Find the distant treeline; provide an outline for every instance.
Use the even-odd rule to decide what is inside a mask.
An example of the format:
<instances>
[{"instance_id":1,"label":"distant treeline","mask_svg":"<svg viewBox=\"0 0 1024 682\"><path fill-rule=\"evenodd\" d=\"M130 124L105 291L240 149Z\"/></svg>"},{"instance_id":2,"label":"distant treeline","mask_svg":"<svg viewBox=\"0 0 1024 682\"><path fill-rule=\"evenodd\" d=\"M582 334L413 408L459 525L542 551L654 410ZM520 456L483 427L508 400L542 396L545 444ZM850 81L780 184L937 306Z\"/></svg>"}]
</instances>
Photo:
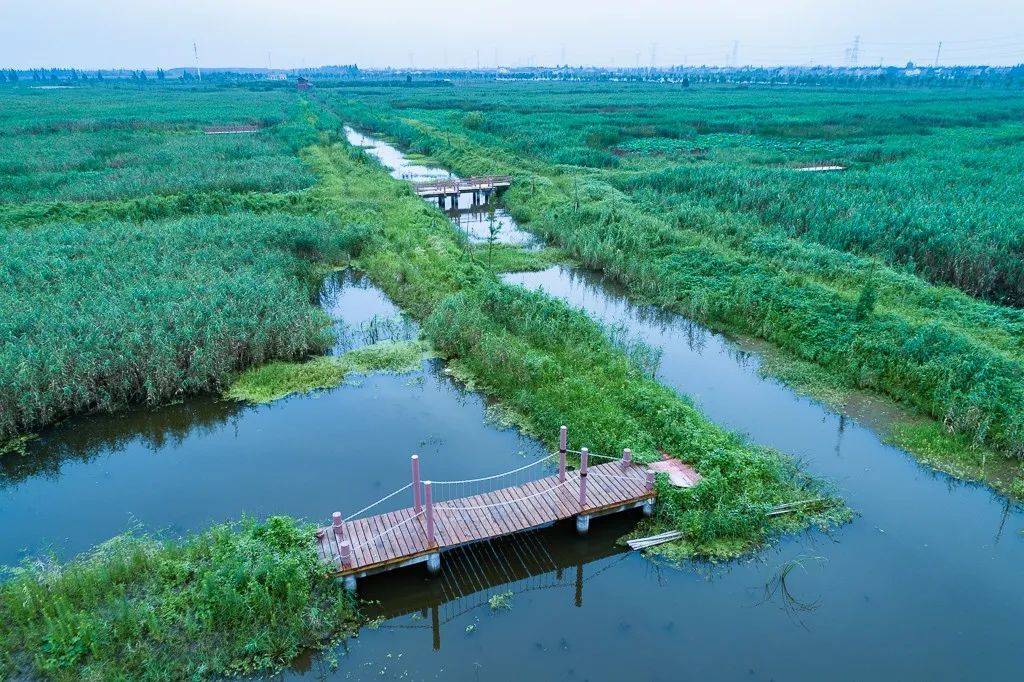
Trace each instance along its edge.
<instances>
[{"instance_id":1,"label":"distant treeline","mask_svg":"<svg viewBox=\"0 0 1024 682\"><path fill-rule=\"evenodd\" d=\"M684 86L702 83L867 86L871 85L1020 87L1024 86L1024 63L1013 66L961 65L947 66L917 66L911 62L903 66L842 67L832 66L782 66L760 67L676 66L670 67L609 69L585 66L529 67L506 67L471 69L361 69L355 64L296 69L241 68L237 69L201 69L201 80L221 82L273 81L305 77L323 82L348 83L365 85L406 84L434 84L445 81L469 80L610 81L660 82ZM86 70L71 68L56 68L0 71L0 83L123 80L198 80L197 69L180 67L171 69L146 69Z\"/></svg>"}]
</instances>

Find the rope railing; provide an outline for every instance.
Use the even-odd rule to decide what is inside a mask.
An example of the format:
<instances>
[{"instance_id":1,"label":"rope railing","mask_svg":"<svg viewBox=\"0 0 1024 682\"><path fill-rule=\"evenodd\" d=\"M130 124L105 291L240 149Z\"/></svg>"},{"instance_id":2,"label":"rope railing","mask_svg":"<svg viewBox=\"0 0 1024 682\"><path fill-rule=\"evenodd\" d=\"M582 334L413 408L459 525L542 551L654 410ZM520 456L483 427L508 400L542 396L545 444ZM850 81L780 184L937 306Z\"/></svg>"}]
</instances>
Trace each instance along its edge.
<instances>
[{"instance_id":1,"label":"rope railing","mask_svg":"<svg viewBox=\"0 0 1024 682\"><path fill-rule=\"evenodd\" d=\"M349 516L344 518L344 521L349 521L359 516L365 512L388 500L402 492L411 488L413 484L411 482L383 497Z\"/></svg>"},{"instance_id":2,"label":"rope railing","mask_svg":"<svg viewBox=\"0 0 1024 682\"><path fill-rule=\"evenodd\" d=\"M616 456L612 456L600 454L588 451L588 456L591 458L597 457L598 458L616 461L620 461L622 459L621 455ZM578 456L582 455L582 451L578 450L572 450L568 449L564 451L569 454L579 455Z\"/></svg>"},{"instance_id":3,"label":"rope railing","mask_svg":"<svg viewBox=\"0 0 1024 682\"><path fill-rule=\"evenodd\" d=\"M440 503L435 507L435 511L466 511L479 510L515 504L547 494L569 483L570 478L551 487L534 494L505 501L501 501L485 505L459 507L451 506L446 503Z\"/></svg>"},{"instance_id":4,"label":"rope railing","mask_svg":"<svg viewBox=\"0 0 1024 682\"><path fill-rule=\"evenodd\" d=\"M518 473L544 462L558 454L556 453L550 453L544 457L523 466L501 473L488 476L470 479L454 480L431 480L432 484L437 485L469 484L491 480Z\"/></svg>"},{"instance_id":5,"label":"rope railing","mask_svg":"<svg viewBox=\"0 0 1024 682\"><path fill-rule=\"evenodd\" d=\"M420 511L401 522L391 526L386 530L371 538L366 539L357 545L350 545L351 552L375 543L382 538L410 522L425 514L425 511Z\"/></svg>"},{"instance_id":6,"label":"rope railing","mask_svg":"<svg viewBox=\"0 0 1024 682\"><path fill-rule=\"evenodd\" d=\"M492 475L466 479L452 480L431 481L436 491L443 494L446 499L458 499L491 492L500 488L522 485L539 478L530 471L550 462L558 453L550 453L534 461L507 471Z\"/></svg>"},{"instance_id":7,"label":"rope railing","mask_svg":"<svg viewBox=\"0 0 1024 682\"><path fill-rule=\"evenodd\" d=\"M587 533L591 510L602 506L594 501L615 499L632 488L609 483L608 489L594 491L596 497L588 497L588 476L597 479L614 479L644 484L649 494L654 488L654 474L646 470L641 478L632 468L632 451L626 447L619 457L590 452L586 447L570 451L567 442L567 428L562 426L559 435L558 451L504 472L472 478L445 480L421 480L419 455L411 456L411 481L343 519L339 511L333 513L331 526L317 532L320 539L328 531L333 537L326 539L329 545L332 539L343 567L351 565L355 551L380 542L382 538L424 516L422 549L438 548L446 542L444 534L450 527L437 529L435 514L441 512L447 513L449 521L464 512L464 519L476 526L479 522L490 523L486 518L473 514L485 510L511 507L557 493L571 483L578 493L578 504L562 497L538 505L557 518L569 512L577 515L577 531ZM412 515L397 523L392 515L380 515L361 522L363 530L346 531L346 524L411 488ZM537 479L531 472L557 457L557 477ZM418 532L406 537L406 542L391 542L384 554L409 551L408 540L419 546ZM588 464L592 458L621 462L623 471L607 465L591 469ZM569 454L579 457L579 468L570 473L566 463ZM382 532L355 545L355 538L382 527ZM439 561L439 553L428 558L428 568L436 572ZM508 527L498 522L483 529L488 533ZM447 500L434 499L439 485L447 492ZM644 505L644 511L649 514L651 509L649 499ZM505 516L504 511L494 519ZM440 529L443 537L435 535ZM478 488L467 492L472 485Z\"/></svg>"}]
</instances>

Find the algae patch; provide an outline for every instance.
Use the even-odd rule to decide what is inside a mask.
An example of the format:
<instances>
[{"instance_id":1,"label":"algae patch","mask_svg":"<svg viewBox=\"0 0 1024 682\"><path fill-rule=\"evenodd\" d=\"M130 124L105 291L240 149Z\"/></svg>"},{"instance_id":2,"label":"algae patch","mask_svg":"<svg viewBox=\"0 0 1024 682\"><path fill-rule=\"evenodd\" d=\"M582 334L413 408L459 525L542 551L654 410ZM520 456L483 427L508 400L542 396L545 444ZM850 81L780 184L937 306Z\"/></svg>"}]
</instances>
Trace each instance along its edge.
<instances>
[{"instance_id":1,"label":"algae patch","mask_svg":"<svg viewBox=\"0 0 1024 682\"><path fill-rule=\"evenodd\" d=\"M235 400L256 403L268 403L298 393L304 393L339 386L349 375L377 372L404 373L414 371L421 366L421 361L429 355L429 346L423 341L388 341L355 349L338 356L317 357L303 362L275 362L251 369L239 375L226 392L225 397Z\"/></svg>"}]
</instances>

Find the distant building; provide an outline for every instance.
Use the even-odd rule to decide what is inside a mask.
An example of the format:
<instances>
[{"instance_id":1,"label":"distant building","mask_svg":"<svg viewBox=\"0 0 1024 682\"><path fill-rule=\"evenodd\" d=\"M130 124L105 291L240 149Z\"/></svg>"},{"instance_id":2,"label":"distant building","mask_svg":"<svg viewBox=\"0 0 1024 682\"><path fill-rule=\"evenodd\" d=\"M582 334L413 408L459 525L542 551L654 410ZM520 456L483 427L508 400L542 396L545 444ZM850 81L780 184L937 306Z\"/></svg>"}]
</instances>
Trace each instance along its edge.
<instances>
[{"instance_id":1,"label":"distant building","mask_svg":"<svg viewBox=\"0 0 1024 682\"><path fill-rule=\"evenodd\" d=\"M281 73L268 73L266 77L267 80L278 81L282 81L287 79L287 75L285 73Z\"/></svg>"},{"instance_id":2,"label":"distant building","mask_svg":"<svg viewBox=\"0 0 1024 682\"><path fill-rule=\"evenodd\" d=\"M307 91L311 89L312 85L308 79L304 77L299 77L296 82L296 87L298 91Z\"/></svg>"}]
</instances>

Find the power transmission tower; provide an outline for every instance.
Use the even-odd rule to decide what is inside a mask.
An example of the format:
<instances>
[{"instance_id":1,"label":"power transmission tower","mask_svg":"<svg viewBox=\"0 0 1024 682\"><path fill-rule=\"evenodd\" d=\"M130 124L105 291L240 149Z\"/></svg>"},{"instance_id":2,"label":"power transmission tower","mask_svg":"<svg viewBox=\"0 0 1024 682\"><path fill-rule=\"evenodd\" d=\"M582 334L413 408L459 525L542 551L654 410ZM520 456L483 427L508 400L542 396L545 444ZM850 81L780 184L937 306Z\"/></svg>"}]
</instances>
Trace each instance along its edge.
<instances>
[{"instance_id":1,"label":"power transmission tower","mask_svg":"<svg viewBox=\"0 0 1024 682\"><path fill-rule=\"evenodd\" d=\"M937 49L934 64L935 67L938 67L941 53L942 45L943 45L942 41L938 41Z\"/></svg>"},{"instance_id":2,"label":"power transmission tower","mask_svg":"<svg viewBox=\"0 0 1024 682\"><path fill-rule=\"evenodd\" d=\"M476 69L479 70L480 68L480 52L478 47L476 50Z\"/></svg>"},{"instance_id":3,"label":"power transmission tower","mask_svg":"<svg viewBox=\"0 0 1024 682\"><path fill-rule=\"evenodd\" d=\"M853 44L850 50L850 61L852 66L857 67L859 59L859 53L860 37L858 34L854 39Z\"/></svg>"},{"instance_id":4,"label":"power transmission tower","mask_svg":"<svg viewBox=\"0 0 1024 682\"><path fill-rule=\"evenodd\" d=\"M733 43L730 58L730 64L734 69L738 64L737 60L738 50L738 41L733 41Z\"/></svg>"},{"instance_id":5,"label":"power transmission tower","mask_svg":"<svg viewBox=\"0 0 1024 682\"><path fill-rule=\"evenodd\" d=\"M561 59L561 63L564 67L567 65L566 56L566 46L562 42L560 51Z\"/></svg>"},{"instance_id":6,"label":"power transmission tower","mask_svg":"<svg viewBox=\"0 0 1024 682\"><path fill-rule=\"evenodd\" d=\"M195 64L196 74L199 81L201 81L201 74L197 43L195 41L193 44Z\"/></svg>"}]
</instances>

